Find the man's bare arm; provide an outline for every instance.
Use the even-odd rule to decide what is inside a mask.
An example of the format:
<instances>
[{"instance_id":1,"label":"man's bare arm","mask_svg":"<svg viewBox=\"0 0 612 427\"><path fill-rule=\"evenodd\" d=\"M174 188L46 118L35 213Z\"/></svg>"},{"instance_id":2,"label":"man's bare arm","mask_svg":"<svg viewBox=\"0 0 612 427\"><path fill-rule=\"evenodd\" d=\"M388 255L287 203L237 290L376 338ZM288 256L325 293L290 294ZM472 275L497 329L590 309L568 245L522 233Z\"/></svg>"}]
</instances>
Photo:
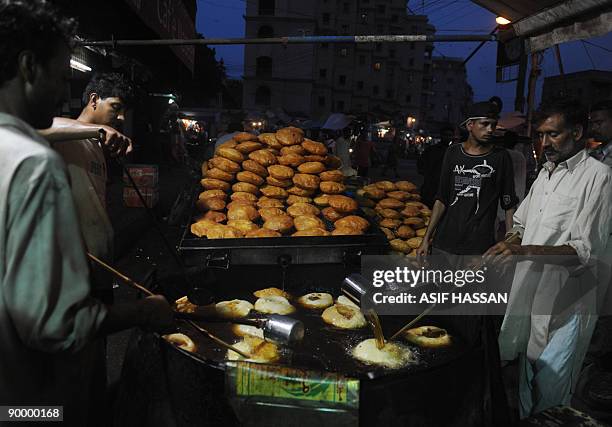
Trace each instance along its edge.
<instances>
[{"instance_id":1,"label":"man's bare arm","mask_svg":"<svg viewBox=\"0 0 612 427\"><path fill-rule=\"evenodd\" d=\"M428 227L422 243L417 252L417 257L422 257L428 255L430 242L434 235L437 228L438 224L444 213L446 209L446 205L443 204L440 200L436 200L433 207L432 213Z\"/></svg>"},{"instance_id":2,"label":"man's bare arm","mask_svg":"<svg viewBox=\"0 0 612 427\"><path fill-rule=\"evenodd\" d=\"M55 117L51 128L37 131L47 140L52 143L59 143L94 138L102 138L102 143L110 152L114 156L120 156L128 154L132 151L132 143L130 139L113 128L108 126L88 123L72 119L60 117Z\"/></svg>"},{"instance_id":3,"label":"man's bare arm","mask_svg":"<svg viewBox=\"0 0 612 427\"><path fill-rule=\"evenodd\" d=\"M54 117L52 127L37 131L50 142L56 142L76 140L99 137L99 132L102 126L87 123L72 119L60 117Z\"/></svg>"}]
</instances>

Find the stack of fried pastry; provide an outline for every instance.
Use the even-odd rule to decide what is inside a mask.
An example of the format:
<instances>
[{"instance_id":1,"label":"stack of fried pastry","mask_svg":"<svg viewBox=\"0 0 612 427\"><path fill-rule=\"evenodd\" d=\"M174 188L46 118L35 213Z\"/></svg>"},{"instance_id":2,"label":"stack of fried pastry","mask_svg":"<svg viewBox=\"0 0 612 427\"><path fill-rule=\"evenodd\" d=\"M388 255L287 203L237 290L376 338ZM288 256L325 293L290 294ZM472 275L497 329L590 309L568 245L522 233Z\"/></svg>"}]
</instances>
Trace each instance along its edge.
<instances>
[{"instance_id":1,"label":"stack of fried pastry","mask_svg":"<svg viewBox=\"0 0 612 427\"><path fill-rule=\"evenodd\" d=\"M289 126L274 133L263 133L258 136L248 133L240 133L217 148L215 155L202 168L204 178L200 181L204 189L195 205L203 213L191 227L191 232L198 237L217 238L238 238L279 237L284 235L299 236L355 235L364 233L370 225L367 220L354 214L360 208L355 200L342 194L345 190L344 175L339 169L341 162L336 156L329 155L324 144L305 138L302 129ZM328 230L323 219L330 221L334 224L333 231Z\"/></svg>"},{"instance_id":2,"label":"stack of fried pastry","mask_svg":"<svg viewBox=\"0 0 612 427\"><path fill-rule=\"evenodd\" d=\"M378 181L362 188L357 191L357 200L365 213L371 218L377 221L381 229L387 237L393 250L412 256L416 255L416 250L420 245L427 228L432 211L424 204L420 202L420 196L417 192L417 186L408 181L393 182L389 181Z\"/></svg>"}]
</instances>

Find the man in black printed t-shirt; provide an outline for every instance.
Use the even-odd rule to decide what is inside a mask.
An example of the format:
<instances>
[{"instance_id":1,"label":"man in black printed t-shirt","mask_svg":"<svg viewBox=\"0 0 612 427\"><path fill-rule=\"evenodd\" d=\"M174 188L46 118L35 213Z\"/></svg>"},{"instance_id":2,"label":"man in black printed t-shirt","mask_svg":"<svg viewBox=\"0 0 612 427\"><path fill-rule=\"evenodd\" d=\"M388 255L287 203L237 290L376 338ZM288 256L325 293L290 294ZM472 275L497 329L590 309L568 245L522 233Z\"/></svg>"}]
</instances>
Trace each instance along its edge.
<instances>
[{"instance_id":1,"label":"man in black printed t-shirt","mask_svg":"<svg viewBox=\"0 0 612 427\"><path fill-rule=\"evenodd\" d=\"M518 201L515 193L512 162L509 155L505 149L495 147L492 143L492 137L497 124L498 112L496 106L489 102L481 102L473 105L466 121L462 124L468 132L468 140L448 148L443 161L439 185L429 226L417 254L419 258L430 253L433 238L433 247L452 254L469 255L483 254L495 241L494 228L498 202L506 212L506 225L509 230L512 226L512 217Z\"/></svg>"}]
</instances>

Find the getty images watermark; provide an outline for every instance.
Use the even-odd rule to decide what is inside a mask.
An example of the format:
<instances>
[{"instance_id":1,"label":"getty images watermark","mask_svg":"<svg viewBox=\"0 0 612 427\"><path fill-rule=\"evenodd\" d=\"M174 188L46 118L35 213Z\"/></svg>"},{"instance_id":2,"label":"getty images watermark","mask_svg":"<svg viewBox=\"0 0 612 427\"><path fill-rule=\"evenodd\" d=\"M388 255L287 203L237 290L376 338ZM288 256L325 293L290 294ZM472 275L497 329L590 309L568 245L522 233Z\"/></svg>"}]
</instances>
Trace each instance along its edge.
<instances>
[{"instance_id":1,"label":"getty images watermark","mask_svg":"<svg viewBox=\"0 0 612 427\"><path fill-rule=\"evenodd\" d=\"M361 298L361 307L372 308L382 315L418 315L428 308L431 315L504 315L510 305L514 314L554 314L561 310L576 310L585 314L612 314L598 311L598 304L589 304L602 290L595 265L587 266L577 265L567 257L540 259L513 257L485 265L481 256L436 255L428 257L425 263L418 263L415 258L395 255L391 256L363 256L362 261L362 275L366 283L365 293ZM610 267L599 265L600 272Z\"/></svg>"}]
</instances>

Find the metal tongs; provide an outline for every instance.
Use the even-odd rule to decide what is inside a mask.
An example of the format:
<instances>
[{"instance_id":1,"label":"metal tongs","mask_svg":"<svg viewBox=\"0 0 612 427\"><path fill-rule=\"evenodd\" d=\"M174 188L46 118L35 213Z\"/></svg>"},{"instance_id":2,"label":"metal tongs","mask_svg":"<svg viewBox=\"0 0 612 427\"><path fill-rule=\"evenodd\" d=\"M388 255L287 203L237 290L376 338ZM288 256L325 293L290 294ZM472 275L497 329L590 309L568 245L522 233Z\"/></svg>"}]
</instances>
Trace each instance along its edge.
<instances>
[{"instance_id":1,"label":"metal tongs","mask_svg":"<svg viewBox=\"0 0 612 427\"><path fill-rule=\"evenodd\" d=\"M124 283L137 290L147 295L151 296L156 295L148 289L141 285L104 262L90 253L86 255L94 262L113 274ZM250 358L250 355L240 350L216 336L204 328L196 324L190 320L184 320L192 327L219 345L227 349L234 351L246 359Z\"/></svg>"},{"instance_id":2,"label":"metal tongs","mask_svg":"<svg viewBox=\"0 0 612 427\"><path fill-rule=\"evenodd\" d=\"M266 318L252 319L223 319L208 315L200 315L196 313L192 313L174 312L175 318L184 320L201 332L204 328L195 324L194 321L217 322L240 324L255 326L263 329L264 335L264 339L270 340L282 344L290 344L301 341L304 336L304 324L300 321L287 316L279 315L270 315ZM114 275L130 286L148 295L154 295L151 291L115 269L93 255L88 253L88 257ZM212 339L219 344L227 347L227 343L221 344L220 340L208 331L205 332ZM242 355L244 354L232 348L232 350Z\"/></svg>"}]
</instances>

